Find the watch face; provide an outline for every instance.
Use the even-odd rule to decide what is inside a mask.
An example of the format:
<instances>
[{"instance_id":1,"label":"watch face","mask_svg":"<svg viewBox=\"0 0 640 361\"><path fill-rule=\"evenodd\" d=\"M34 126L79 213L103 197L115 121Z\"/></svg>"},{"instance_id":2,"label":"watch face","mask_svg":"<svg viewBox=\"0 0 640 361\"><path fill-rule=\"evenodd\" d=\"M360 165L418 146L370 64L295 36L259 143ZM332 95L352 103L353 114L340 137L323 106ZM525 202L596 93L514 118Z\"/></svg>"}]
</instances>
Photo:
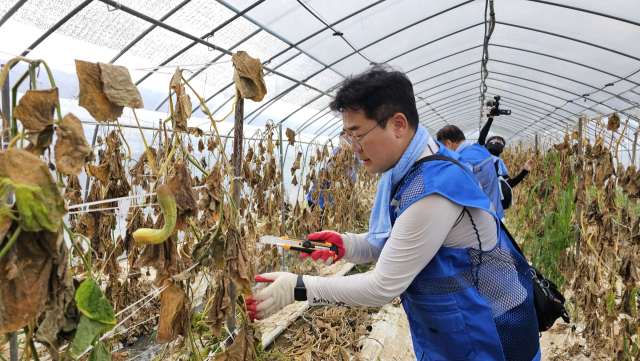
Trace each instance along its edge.
<instances>
[{"instance_id":1,"label":"watch face","mask_svg":"<svg viewBox=\"0 0 640 361\"><path fill-rule=\"evenodd\" d=\"M297 301L306 301L307 299L307 294L305 286L301 287L296 286L296 287L294 290L294 299Z\"/></svg>"}]
</instances>

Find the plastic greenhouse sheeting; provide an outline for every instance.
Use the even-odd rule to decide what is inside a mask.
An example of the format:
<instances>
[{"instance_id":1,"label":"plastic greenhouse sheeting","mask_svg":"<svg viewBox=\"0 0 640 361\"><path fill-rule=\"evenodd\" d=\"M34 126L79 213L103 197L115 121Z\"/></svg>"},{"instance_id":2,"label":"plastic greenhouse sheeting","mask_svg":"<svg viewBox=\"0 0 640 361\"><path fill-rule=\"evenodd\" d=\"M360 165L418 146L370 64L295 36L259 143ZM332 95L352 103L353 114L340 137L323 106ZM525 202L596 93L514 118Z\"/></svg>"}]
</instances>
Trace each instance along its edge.
<instances>
[{"instance_id":1,"label":"plastic greenhouse sheeting","mask_svg":"<svg viewBox=\"0 0 640 361\"><path fill-rule=\"evenodd\" d=\"M260 126L269 120L320 139L335 138L341 129L340 116L329 111L327 104L344 77L364 71L373 63L387 63L406 72L413 83L421 122L433 133L446 124L457 124L472 140L484 119L482 101L497 95L502 96L502 108L511 109L513 115L500 117L491 130L511 141L531 140L535 134L549 135L574 126L580 116L607 116L615 111L630 122L622 146L628 148L637 127L640 101L640 49L636 43L640 36L640 12L634 1L458 0L431 1L419 0L216 0L124 0L7 0L0 2L0 59L6 60L19 54L47 60L53 69L63 98L76 99L78 88L73 59L106 62L127 66L142 95L146 110L168 114L168 85L174 66L180 66L196 90L205 97L216 118L227 113L234 96L229 52L243 50L260 59L265 69L268 94L261 103L246 102L245 123ZM208 122L201 111L196 108L190 126ZM14 81L26 69L21 64L9 74ZM484 86L482 66L483 53L488 58ZM491 28L491 4L495 12L493 32ZM44 86L49 86L46 77L40 77ZM587 129L593 137L594 124ZM161 23L152 24L145 16ZM185 37L185 33L202 40Z\"/></svg>"}]
</instances>

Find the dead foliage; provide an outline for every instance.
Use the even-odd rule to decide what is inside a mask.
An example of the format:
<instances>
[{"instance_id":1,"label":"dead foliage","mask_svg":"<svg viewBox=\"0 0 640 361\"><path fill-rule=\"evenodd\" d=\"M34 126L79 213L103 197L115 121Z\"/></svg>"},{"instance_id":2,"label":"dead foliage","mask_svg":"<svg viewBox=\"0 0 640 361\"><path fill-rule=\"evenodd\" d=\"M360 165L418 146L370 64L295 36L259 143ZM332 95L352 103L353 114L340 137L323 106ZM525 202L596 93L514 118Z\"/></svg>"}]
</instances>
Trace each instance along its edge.
<instances>
[{"instance_id":1,"label":"dead foliage","mask_svg":"<svg viewBox=\"0 0 640 361\"><path fill-rule=\"evenodd\" d=\"M81 173L83 165L89 161L92 154L92 150L87 141L84 135L84 131L80 120L70 113L63 118L56 130L56 134L58 138L54 147L57 170L63 174L68 175L77 175Z\"/></svg>"},{"instance_id":2,"label":"dead foliage","mask_svg":"<svg viewBox=\"0 0 640 361\"><path fill-rule=\"evenodd\" d=\"M79 105L87 109L93 118L98 122L115 121L122 115L124 107L111 102L103 90L104 86L101 76L100 66L96 63L75 60L76 68L76 72L78 76L79 84Z\"/></svg>"},{"instance_id":3,"label":"dead foliage","mask_svg":"<svg viewBox=\"0 0 640 361\"><path fill-rule=\"evenodd\" d=\"M233 79L243 98L246 98L258 102L262 101L267 92L266 84L264 80L264 74L260 60L252 58L245 51L239 51L231 56L234 67L234 74Z\"/></svg>"},{"instance_id":4,"label":"dead foliage","mask_svg":"<svg viewBox=\"0 0 640 361\"><path fill-rule=\"evenodd\" d=\"M58 88L52 89L36 90L27 90L14 110L14 117L21 121L25 129L31 132L40 132L54 123L54 114L58 100Z\"/></svg>"}]
</instances>

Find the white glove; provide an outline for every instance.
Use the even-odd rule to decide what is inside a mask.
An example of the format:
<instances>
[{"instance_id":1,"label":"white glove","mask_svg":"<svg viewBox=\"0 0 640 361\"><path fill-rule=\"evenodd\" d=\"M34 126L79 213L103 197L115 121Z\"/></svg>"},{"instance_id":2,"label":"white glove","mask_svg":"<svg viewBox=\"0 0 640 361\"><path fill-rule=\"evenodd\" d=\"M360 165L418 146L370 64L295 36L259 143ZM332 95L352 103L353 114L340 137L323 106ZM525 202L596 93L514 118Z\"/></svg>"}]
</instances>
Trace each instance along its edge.
<instances>
[{"instance_id":1,"label":"white glove","mask_svg":"<svg viewBox=\"0 0 640 361\"><path fill-rule=\"evenodd\" d=\"M247 310L250 319L255 320L263 319L272 315L284 308L286 306L295 302L294 295L294 290L296 286L298 276L292 273L284 272L276 272L257 275L254 278L256 282L270 282L272 284L258 292L254 297L250 297L246 299Z\"/></svg>"}]
</instances>

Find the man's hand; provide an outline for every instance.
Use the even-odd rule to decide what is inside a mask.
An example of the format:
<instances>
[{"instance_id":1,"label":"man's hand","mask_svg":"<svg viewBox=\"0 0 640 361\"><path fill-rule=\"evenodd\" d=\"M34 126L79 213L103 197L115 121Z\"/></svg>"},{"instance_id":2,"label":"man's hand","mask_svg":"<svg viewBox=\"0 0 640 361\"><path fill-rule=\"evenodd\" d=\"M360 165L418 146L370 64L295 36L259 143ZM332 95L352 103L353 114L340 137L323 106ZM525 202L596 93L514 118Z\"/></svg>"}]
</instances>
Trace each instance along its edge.
<instances>
[{"instance_id":1,"label":"man's hand","mask_svg":"<svg viewBox=\"0 0 640 361\"><path fill-rule=\"evenodd\" d=\"M273 283L253 296L246 299L248 315L251 320L258 320L263 319L281 310L286 306L295 302L294 293L298 276L294 274L286 272L277 272L273 273L268 273L254 276L255 281L260 283L265 282Z\"/></svg>"},{"instance_id":2,"label":"man's hand","mask_svg":"<svg viewBox=\"0 0 640 361\"><path fill-rule=\"evenodd\" d=\"M332 231L324 231L308 235L308 239L312 241L327 242L336 245L338 249L338 254L336 258L334 252L327 250L318 250L310 254L311 257L317 265L325 264L326 265L330 265L344 257L345 253L344 242L342 237L348 237ZM301 256L304 260L310 255L302 251Z\"/></svg>"},{"instance_id":3,"label":"man's hand","mask_svg":"<svg viewBox=\"0 0 640 361\"><path fill-rule=\"evenodd\" d=\"M529 159L524 165L524 169L528 171L531 171L534 164L534 161L531 159Z\"/></svg>"},{"instance_id":4,"label":"man's hand","mask_svg":"<svg viewBox=\"0 0 640 361\"><path fill-rule=\"evenodd\" d=\"M494 108L495 107L490 107L492 108L488 109L486 113L488 118L493 118L493 114L492 116L491 113Z\"/></svg>"}]
</instances>

